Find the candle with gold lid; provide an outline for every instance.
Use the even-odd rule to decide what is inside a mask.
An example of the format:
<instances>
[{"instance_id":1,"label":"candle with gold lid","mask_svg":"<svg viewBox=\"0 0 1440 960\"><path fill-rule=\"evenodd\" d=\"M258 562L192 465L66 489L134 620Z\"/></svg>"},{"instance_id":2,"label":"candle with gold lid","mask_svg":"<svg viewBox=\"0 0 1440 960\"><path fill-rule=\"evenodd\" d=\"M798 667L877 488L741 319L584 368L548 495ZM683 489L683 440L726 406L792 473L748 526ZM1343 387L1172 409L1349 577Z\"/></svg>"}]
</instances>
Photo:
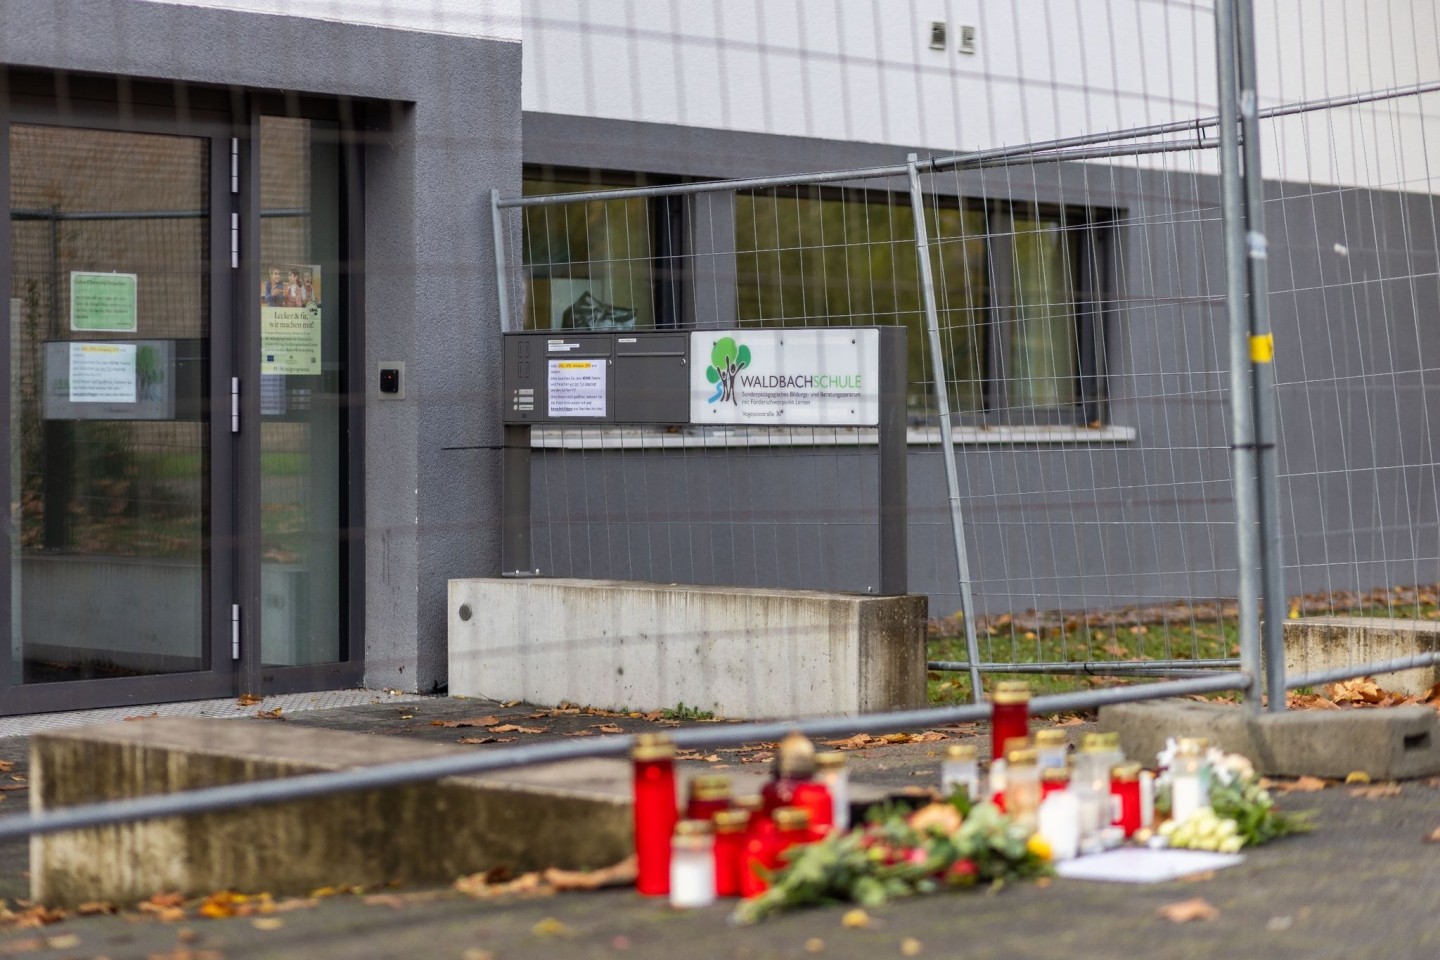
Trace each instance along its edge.
<instances>
[{"instance_id":1,"label":"candle with gold lid","mask_svg":"<svg viewBox=\"0 0 1440 960\"><path fill-rule=\"evenodd\" d=\"M829 751L816 754L816 778L829 792L832 804L832 828L841 831L848 830L850 825L849 774L845 755L838 751Z\"/></svg>"},{"instance_id":2,"label":"candle with gold lid","mask_svg":"<svg viewBox=\"0 0 1440 960\"><path fill-rule=\"evenodd\" d=\"M714 823L707 819L686 819L678 822L673 835L670 869L670 897L672 906L683 908L705 907L713 903L716 895L716 873Z\"/></svg>"},{"instance_id":3,"label":"candle with gold lid","mask_svg":"<svg viewBox=\"0 0 1440 960\"><path fill-rule=\"evenodd\" d=\"M678 817L674 764L675 748L673 742L664 734L641 734L636 736L632 753L634 793L633 813L637 868L636 890L643 895L663 896L669 893L672 837Z\"/></svg>"},{"instance_id":4,"label":"candle with gold lid","mask_svg":"<svg viewBox=\"0 0 1440 960\"><path fill-rule=\"evenodd\" d=\"M685 814L688 819L711 819L717 812L727 809L731 804L731 781L728 776L721 774L702 774L693 778L689 785L689 798Z\"/></svg>"},{"instance_id":5,"label":"candle with gold lid","mask_svg":"<svg viewBox=\"0 0 1440 960\"><path fill-rule=\"evenodd\" d=\"M1004 681L996 684L992 697L992 760L1005 757L1005 741L1012 738L1029 738L1029 703L1032 695L1027 681Z\"/></svg>"},{"instance_id":6,"label":"candle with gold lid","mask_svg":"<svg viewBox=\"0 0 1440 960\"><path fill-rule=\"evenodd\" d=\"M970 801L978 800L980 796L980 779L978 761L978 750L975 744L951 744L947 746L941 770L941 787L943 796L949 799L958 789L963 790Z\"/></svg>"}]
</instances>

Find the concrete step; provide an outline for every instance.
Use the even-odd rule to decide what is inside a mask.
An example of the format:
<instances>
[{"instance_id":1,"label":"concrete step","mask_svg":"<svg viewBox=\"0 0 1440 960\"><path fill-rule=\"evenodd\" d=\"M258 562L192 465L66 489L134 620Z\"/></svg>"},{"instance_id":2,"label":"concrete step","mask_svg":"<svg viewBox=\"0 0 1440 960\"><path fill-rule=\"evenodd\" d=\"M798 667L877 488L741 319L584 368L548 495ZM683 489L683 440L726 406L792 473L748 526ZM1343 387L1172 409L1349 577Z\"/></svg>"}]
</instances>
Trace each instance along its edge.
<instances>
[{"instance_id":1,"label":"concrete step","mask_svg":"<svg viewBox=\"0 0 1440 960\"><path fill-rule=\"evenodd\" d=\"M552 866L585 870L613 864L631 853L632 834L627 765L622 761L592 760L228 811L182 819L174 818L34 838L31 853L32 897L57 907L95 900L129 903L163 890L197 894L226 889L300 894L325 885L439 882L504 864L516 872ZM289 725L278 721L160 718L40 733L31 742L31 809L43 810L100 801L463 753L464 747Z\"/></svg>"},{"instance_id":2,"label":"concrete step","mask_svg":"<svg viewBox=\"0 0 1440 960\"><path fill-rule=\"evenodd\" d=\"M1150 766L1168 737L1207 737L1212 746L1249 757L1259 772L1271 776L1342 778L1358 770L1379 781L1427 777L1440 773L1440 723L1433 708L1417 706L1333 711L1312 710L1253 715L1240 706L1184 700L1159 700L1102 707L1099 713L1098 729L1119 733L1124 754Z\"/></svg>"}]
</instances>

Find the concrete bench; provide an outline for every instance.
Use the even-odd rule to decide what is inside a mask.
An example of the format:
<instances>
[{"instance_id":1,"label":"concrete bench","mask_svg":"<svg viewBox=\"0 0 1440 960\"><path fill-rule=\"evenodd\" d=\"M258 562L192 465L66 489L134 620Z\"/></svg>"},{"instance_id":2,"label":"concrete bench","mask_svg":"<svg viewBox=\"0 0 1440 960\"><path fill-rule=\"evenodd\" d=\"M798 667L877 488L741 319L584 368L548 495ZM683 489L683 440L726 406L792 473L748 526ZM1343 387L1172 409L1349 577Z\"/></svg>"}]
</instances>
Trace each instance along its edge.
<instances>
[{"instance_id":1,"label":"concrete bench","mask_svg":"<svg viewBox=\"0 0 1440 960\"><path fill-rule=\"evenodd\" d=\"M734 719L784 718L874 712L925 705L925 596L882 597L824 592L569 579L476 578L449 582L449 689L452 694L551 704L567 701L596 706L646 711L686 705Z\"/></svg>"},{"instance_id":2,"label":"concrete bench","mask_svg":"<svg viewBox=\"0 0 1440 960\"><path fill-rule=\"evenodd\" d=\"M515 872L544 868L593 869L628 857L633 844L628 763L618 760L589 760L179 818L163 819L33 838L31 849L32 897L48 905L69 906L88 901L135 902L161 890L196 895L227 889L302 894L326 885L439 882L504 864ZM42 810L114 799L457 754L466 747L287 725L277 721L188 718L159 718L35 734L31 746L31 805Z\"/></svg>"}]
</instances>

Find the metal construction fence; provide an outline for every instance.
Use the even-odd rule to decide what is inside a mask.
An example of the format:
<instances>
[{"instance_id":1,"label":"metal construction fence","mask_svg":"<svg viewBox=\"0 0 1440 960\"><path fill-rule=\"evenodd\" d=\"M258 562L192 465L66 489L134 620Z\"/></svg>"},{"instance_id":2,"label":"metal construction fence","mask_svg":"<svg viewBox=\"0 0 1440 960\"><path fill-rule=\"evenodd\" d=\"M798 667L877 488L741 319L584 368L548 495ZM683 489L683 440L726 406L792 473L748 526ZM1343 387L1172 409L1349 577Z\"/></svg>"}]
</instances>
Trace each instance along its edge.
<instances>
[{"instance_id":1,"label":"metal construction fence","mask_svg":"<svg viewBox=\"0 0 1440 960\"><path fill-rule=\"evenodd\" d=\"M1217 7L1221 115L870 168L727 181L631 186L544 183L522 197L491 197L506 329L727 328L901 324L909 331L909 589L930 595L936 635L932 669L969 672L969 693L979 698L982 672L1083 673L1133 677L1246 666L1258 677L1262 632L1273 708L1284 708L1282 620L1315 612L1434 617L1440 568L1439 467L1430 437L1426 374L1436 349L1437 210L1424 126L1440 81L1256 107L1254 40L1222 2ZM874 591L875 476L864 451L875 435L856 429L546 427L537 431L533 489L535 565L543 575ZM1261 181L1260 150L1308 151L1316 130L1363 123L1345 142L1392 141L1372 165L1359 158L1337 184L1329 159L1284 157L1286 171L1311 169L1312 179Z\"/></svg>"}]
</instances>

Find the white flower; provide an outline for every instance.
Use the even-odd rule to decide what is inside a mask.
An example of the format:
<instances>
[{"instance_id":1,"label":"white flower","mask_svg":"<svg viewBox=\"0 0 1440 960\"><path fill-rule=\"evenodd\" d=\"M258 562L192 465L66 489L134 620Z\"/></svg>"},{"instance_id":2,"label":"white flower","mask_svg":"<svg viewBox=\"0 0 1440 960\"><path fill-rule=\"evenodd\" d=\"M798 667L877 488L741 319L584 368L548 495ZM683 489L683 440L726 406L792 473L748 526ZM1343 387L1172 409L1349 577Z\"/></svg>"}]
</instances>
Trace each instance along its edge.
<instances>
[{"instance_id":1,"label":"white flower","mask_svg":"<svg viewBox=\"0 0 1440 960\"><path fill-rule=\"evenodd\" d=\"M1168 770L1171 766L1178 751L1178 747L1177 740L1173 737L1167 738L1165 748L1157 754L1157 768L1161 770Z\"/></svg>"},{"instance_id":2,"label":"white flower","mask_svg":"<svg viewBox=\"0 0 1440 960\"><path fill-rule=\"evenodd\" d=\"M1233 783L1237 778L1243 782L1247 782L1255 776L1252 763L1242 755L1233 753L1227 754L1215 748L1211 748L1207 754L1207 762L1217 782L1227 786Z\"/></svg>"},{"instance_id":3,"label":"white flower","mask_svg":"<svg viewBox=\"0 0 1440 960\"><path fill-rule=\"evenodd\" d=\"M1218 848L1219 852L1226 853L1238 853L1242 848L1244 844L1244 839L1237 835L1227 837L1221 841Z\"/></svg>"}]
</instances>

